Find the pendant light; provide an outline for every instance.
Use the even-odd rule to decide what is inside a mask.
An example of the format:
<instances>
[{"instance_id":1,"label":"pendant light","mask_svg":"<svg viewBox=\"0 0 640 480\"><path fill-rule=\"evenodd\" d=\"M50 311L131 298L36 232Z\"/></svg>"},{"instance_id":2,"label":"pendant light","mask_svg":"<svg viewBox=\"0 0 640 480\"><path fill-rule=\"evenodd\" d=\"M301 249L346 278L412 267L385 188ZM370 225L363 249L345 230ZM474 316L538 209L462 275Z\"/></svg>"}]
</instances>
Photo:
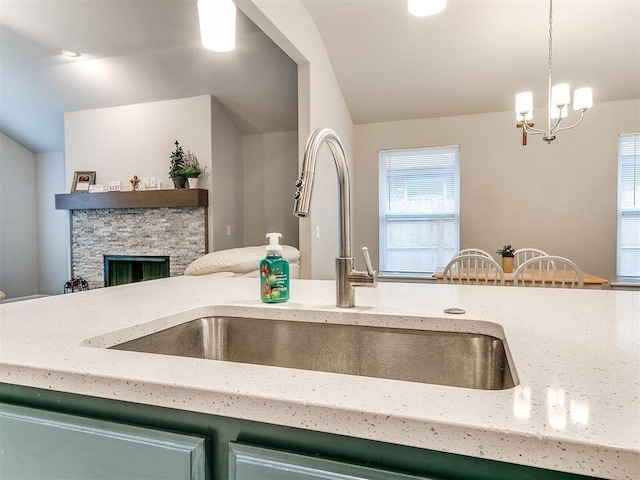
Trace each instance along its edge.
<instances>
[{"instance_id":1,"label":"pendant light","mask_svg":"<svg viewBox=\"0 0 640 480\"><path fill-rule=\"evenodd\" d=\"M197 4L202 42L203 46L208 49L217 52L229 52L235 48L236 25L236 6L232 0L198 0Z\"/></svg>"},{"instance_id":2,"label":"pendant light","mask_svg":"<svg viewBox=\"0 0 640 480\"><path fill-rule=\"evenodd\" d=\"M517 126L523 128L523 145L526 145L527 134L532 135L543 134L543 140L550 144L555 139L558 132L578 126L583 120L585 111L593 105L591 88L586 87L575 90L573 100L573 109L580 112L580 116L576 123L569 126L560 127L562 121L568 114L568 106L571 102L570 88L568 83L559 84L552 86L552 43L553 21L553 0L550 0L549 11L548 71L548 101L547 130L533 128L533 123L529 123L533 117L533 99L532 92L522 92L516 95L516 103L515 110L517 122Z\"/></svg>"}]
</instances>

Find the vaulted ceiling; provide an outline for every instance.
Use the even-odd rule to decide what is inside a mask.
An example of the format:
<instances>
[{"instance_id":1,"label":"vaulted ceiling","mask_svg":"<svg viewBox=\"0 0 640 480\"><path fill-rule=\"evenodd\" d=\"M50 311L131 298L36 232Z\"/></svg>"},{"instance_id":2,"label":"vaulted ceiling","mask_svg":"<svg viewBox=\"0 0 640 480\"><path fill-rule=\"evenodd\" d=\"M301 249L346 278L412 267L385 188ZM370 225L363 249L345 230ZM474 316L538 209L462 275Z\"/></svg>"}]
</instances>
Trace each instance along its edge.
<instances>
[{"instance_id":1,"label":"vaulted ceiling","mask_svg":"<svg viewBox=\"0 0 640 480\"><path fill-rule=\"evenodd\" d=\"M244 134L297 129L297 92L296 65L241 12L238 16L237 48L233 53L219 54L201 48L195 0L0 0L0 130L34 152L63 151L63 112L211 94L223 104ZM316 21L354 122L364 123L512 110L515 92L533 90L537 108L545 104L548 52L548 0L450 0L447 9L435 17L420 18L407 15L406 0L301 0ZM640 98L640 0L554 0L553 61L554 78L577 87L590 85L594 90L595 116L598 102ZM80 51L83 55L75 60L58 55L61 47Z\"/></svg>"}]
</instances>

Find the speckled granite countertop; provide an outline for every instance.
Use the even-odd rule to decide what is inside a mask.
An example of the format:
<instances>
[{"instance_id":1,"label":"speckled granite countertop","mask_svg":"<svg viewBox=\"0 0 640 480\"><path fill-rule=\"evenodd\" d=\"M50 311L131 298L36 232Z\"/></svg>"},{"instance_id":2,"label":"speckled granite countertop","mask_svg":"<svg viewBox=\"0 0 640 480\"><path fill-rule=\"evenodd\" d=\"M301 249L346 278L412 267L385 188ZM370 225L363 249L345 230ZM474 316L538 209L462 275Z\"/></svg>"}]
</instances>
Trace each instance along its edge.
<instances>
[{"instance_id":1,"label":"speckled granite countertop","mask_svg":"<svg viewBox=\"0 0 640 480\"><path fill-rule=\"evenodd\" d=\"M336 309L333 282L292 280L292 298L288 303L265 305L258 300L258 279L198 277L173 278L0 305L0 382L122 400L291 426L612 479L640 479L640 292L382 283L375 289L357 289L355 309ZM313 321L489 333L506 339L520 383L515 389L486 391L309 371L101 349L182 322L218 313ZM447 307L464 307L466 314L452 316L442 312Z\"/></svg>"}]
</instances>

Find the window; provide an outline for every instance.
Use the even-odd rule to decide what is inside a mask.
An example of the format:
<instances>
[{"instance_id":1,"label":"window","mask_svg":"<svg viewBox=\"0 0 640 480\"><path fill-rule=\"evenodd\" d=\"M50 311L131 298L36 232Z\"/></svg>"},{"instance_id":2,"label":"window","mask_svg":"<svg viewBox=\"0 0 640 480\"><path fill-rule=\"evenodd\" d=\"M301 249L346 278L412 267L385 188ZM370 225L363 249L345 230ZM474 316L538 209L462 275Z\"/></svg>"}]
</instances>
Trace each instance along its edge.
<instances>
[{"instance_id":1,"label":"window","mask_svg":"<svg viewBox=\"0 0 640 480\"><path fill-rule=\"evenodd\" d=\"M446 146L384 151L379 152L379 241L380 249L379 268L381 276L413 276L417 277L430 275L439 267L444 267L459 248L459 146Z\"/></svg>"},{"instance_id":2,"label":"window","mask_svg":"<svg viewBox=\"0 0 640 480\"><path fill-rule=\"evenodd\" d=\"M640 278L640 133L619 135L617 215L617 264L616 273L618 277L633 277Z\"/></svg>"}]
</instances>

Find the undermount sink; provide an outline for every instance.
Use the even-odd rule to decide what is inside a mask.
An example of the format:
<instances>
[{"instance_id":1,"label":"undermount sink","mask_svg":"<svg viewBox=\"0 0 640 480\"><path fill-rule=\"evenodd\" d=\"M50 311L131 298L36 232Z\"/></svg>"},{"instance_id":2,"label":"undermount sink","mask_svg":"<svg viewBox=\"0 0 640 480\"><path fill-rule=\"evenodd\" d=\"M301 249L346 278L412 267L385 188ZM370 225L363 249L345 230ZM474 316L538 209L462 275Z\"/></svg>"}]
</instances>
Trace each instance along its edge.
<instances>
[{"instance_id":1,"label":"undermount sink","mask_svg":"<svg viewBox=\"0 0 640 480\"><path fill-rule=\"evenodd\" d=\"M406 329L221 316L193 320L110 347L112 349L301 369L488 390L511 389L515 384L505 342L498 338L485 334Z\"/></svg>"}]
</instances>

